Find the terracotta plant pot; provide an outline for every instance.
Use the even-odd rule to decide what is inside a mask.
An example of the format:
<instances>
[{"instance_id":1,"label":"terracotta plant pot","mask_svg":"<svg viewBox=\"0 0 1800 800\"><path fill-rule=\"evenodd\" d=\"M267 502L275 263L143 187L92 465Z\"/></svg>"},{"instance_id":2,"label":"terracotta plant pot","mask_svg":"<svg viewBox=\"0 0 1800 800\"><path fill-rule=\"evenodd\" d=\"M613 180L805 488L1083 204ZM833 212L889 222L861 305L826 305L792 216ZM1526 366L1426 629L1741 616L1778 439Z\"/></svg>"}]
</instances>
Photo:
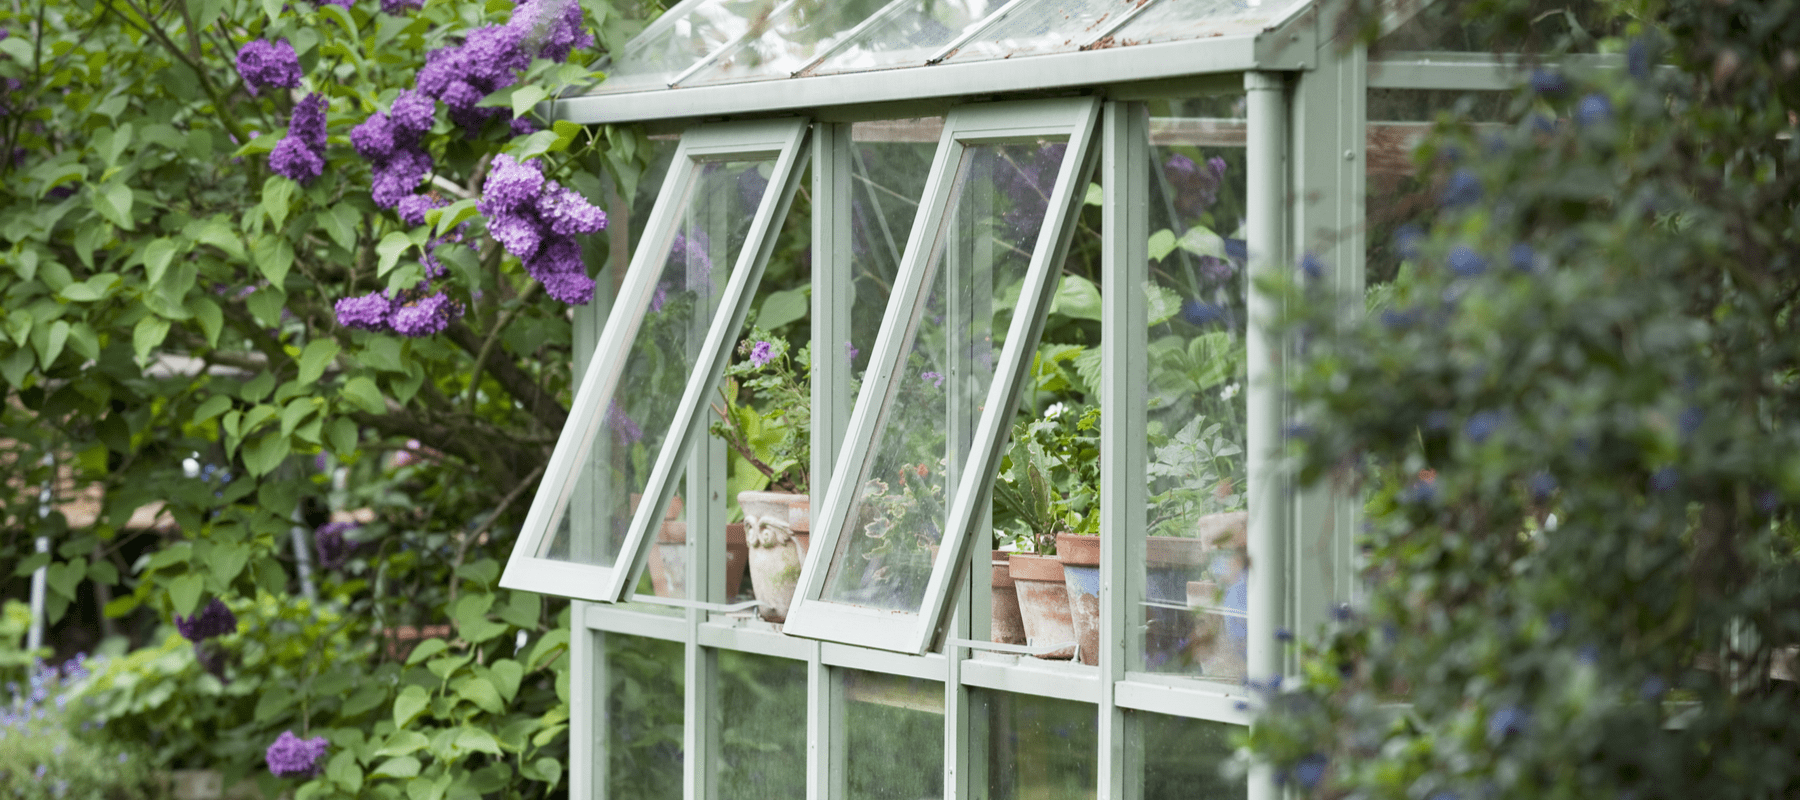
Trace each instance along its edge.
<instances>
[{"instance_id":1,"label":"terracotta plant pot","mask_svg":"<svg viewBox=\"0 0 1800 800\"><path fill-rule=\"evenodd\" d=\"M685 597L687 593L686 580L686 522L666 519L660 526L654 546L648 558L648 566L655 595L663 597ZM748 560L745 529L741 523L731 523L726 526L726 600L735 599L740 591Z\"/></svg>"},{"instance_id":2,"label":"terracotta plant pot","mask_svg":"<svg viewBox=\"0 0 1800 800\"><path fill-rule=\"evenodd\" d=\"M783 622L792 599L806 551L803 535L810 531L810 500L808 495L779 492L745 491L737 496L744 515L749 565L754 593L761 618L773 622Z\"/></svg>"},{"instance_id":3,"label":"terracotta plant pot","mask_svg":"<svg viewBox=\"0 0 1800 800\"><path fill-rule=\"evenodd\" d=\"M1026 641L1016 588L1010 574L1008 552L994 549L991 556L992 586L990 640L999 643L1020 645Z\"/></svg>"},{"instance_id":4,"label":"terracotta plant pot","mask_svg":"<svg viewBox=\"0 0 1800 800\"><path fill-rule=\"evenodd\" d=\"M676 597L685 596L686 558L683 550L686 542L686 523L678 519L684 507L682 498L677 496L672 499L659 528L647 559L654 595L661 597ZM629 506L631 513L635 512L643 497L639 494L631 494Z\"/></svg>"},{"instance_id":5,"label":"terracotta plant pot","mask_svg":"<svg viewBox=\"0 0 1800 800\"><path fill-rule=\"evenodd\" d=\"M1015 585L1027 644L1035 646L1045 646L1077 641L1072 623L1062 563L1054 556L1040 556L1014 553L1009 556L1009 574ZM1036 656L1045 659L1069 659L1073 657L1075 648L1071 646Z\"/></svg>"},{"instance_id":6,"label":"terracotta plant pot","mask_svg":"<svg viewBox=\"0 0 1800 800\"><path fill-rule=\"evenodd\" d=\"M1100 616L1099 589L1100 541L1098 536L1060 534L1056 536L1058 559L1062 565L1071 619L1082 663L1090 665L1098 665L1100 636L1099 627Z\"/></svg>"}]
</instances>

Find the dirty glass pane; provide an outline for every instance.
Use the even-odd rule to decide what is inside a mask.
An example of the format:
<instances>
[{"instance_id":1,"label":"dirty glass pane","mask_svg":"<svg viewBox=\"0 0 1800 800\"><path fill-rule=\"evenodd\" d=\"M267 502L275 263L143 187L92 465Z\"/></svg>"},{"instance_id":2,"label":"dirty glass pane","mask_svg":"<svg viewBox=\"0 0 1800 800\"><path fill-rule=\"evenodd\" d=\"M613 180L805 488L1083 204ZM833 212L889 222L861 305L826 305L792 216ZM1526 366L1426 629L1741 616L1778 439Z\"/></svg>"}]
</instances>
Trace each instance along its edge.
<instances>
[{"instance_id":1,"label":"dirty glass pane","mask_svg":"<svg viewBox=\"0 0 1800 800\"><path fill-rule=\"evenodd\" d=\"M783 0L724 0L697 4L677 19L660 19L641 35L631 41L605 72L608 78L596 89L598 94L662 89L681 72L764 23Z\"/></svg>"},{"instance_id":2,"label":"dirty glass pane","mask_svg":"<svg viewBox=\"0 0 1800 800\"><path fill-rule=\"evenodd\" d=\"M799 0L766 18L755 21L748 38L717 58L713 64L681 83L686 86L774 78L785 78L811 63L840 41L868 16L886 6L889 0Z\"/></svg>"},{"instance_id":3,"label":"dirty glass pane","mask_svg":"<svg viewBox=\"0 0 1800 800\"><path fill-rule=\"evenodd\" d=\"M826 74L922 65L940 49L983 21L991 13L1004 5L1004 0L942 0L937 2L903 2L858 35L846 41L829 53L821 63L805 70L803 74Z\"/></svg>"},{"instance_id":4,"label":"dirty glass pane","mask_svg":"<svg viewBox=\"0 0 1800 800\"><path fill-rule=\"evenodd\" d=\"M944 123L943 117L860 122L852 126L853 155L851 233L853 238L851 259L854 285L850 340L841 350L849 361L853 377L859 380L866 369L915 216Z\"/></svg>"},{"instance_id":5,"label":"dirty glass pane","mask_svg":"<svg viewBox=\"0 0 1800 800\"><path fill-rule=\"evenodd\" d=\"M919 612L946 521L950 494L995 371L995 365L1046 214L1048 197L1064 157L1064 142L1042 139L1026 143L973 145L965 148L951 190L951 205L927 255L927 287L902 332L902 359L893 381L868 399L880 403L873 442L862 465L845 465L858 470L847 524L826 574L824 600L909 613Z\"/></svg>"},{"instance_id":6,"label":"dirty glass pane","mask_svg":"<svg viewBox=\"0 0 1800 800\"><path fill-rule=\"evenodd\" d=\"M1232 35L1253 34L1284 19L1306 0L1262 0L1258 2L1242 0L1160 0L1113 33L1110 40L1100 46L1121 46Z\"/></svg>"},{"instance_id":7,"label":"dirty glass pane","mask_svg":"<svg viewBox=\"0 0 1800 800\"><path fill-rule=\"evenodd\" d=\"M806 796L806 701L807 667L806 662L725 650L718 651L719 717L715 722L720 732L719 795L723 800L791 800Z\"/></svg>"},{"instance_id":8,"label":"dirty glass pane","mask_svg":"<svg viewBox=\"0 0 1800 800\"><path fill-rule=\"evenodd\" d=\"M1097 760L1098 756L1097 707L1086 703L1004 692L983 692L988 712L988 771L989 797L993 800L1025 800L1029 798L1092 798L1098 791Z\"/></svg>"},{"instance_id":9,"label":"dirty glass pane","mask_svg":"<svg viewBox=\"0 0 1800 800\"><path fill-rule=\"evenodd\" d=\"M1152 104L1149 233L1151 287L1147 391L1149 482L1144 596L1138 600L1144 630L1141 669L1237 682L1244 676L1247 639L1245 361L1246 294L1244 233L1246 184L1242 95L1228 95Z\"/></svg>"},{"instance_id":10,"label":"dirty glass pane","mask_svg":"<svg viewBox=\"0 0 1800 800\"><path fill-rule=\"evenodd\" d=\"M944 778L943 713L944 688L940 682L847 669L839 671L843 684L845 738L840 753L834 757L834 767L841 763L847 800L919 800L943 797Z\"/></svg>"},{"instance_id":11,"label":"dirty glass pane","mask_svg":"<svg viewBox=\"0 0 1800 800\"><path fill-rule=\"evenodd\" d=\"M1245 730L1239 726L1127 709L1128 728L1142 748L1143 800L1242 800L1247 797L1248 783L1244 778L1227 776L1226 767L1236 749L1231 739Z\"/></svg>"},{"instance_id":12,"label":"dirty glass pane","mask_svg":"<svg viewBox=\"0 0 1800 800\"><path fill-rule=\"evenodd\" d=\"M663 255L658 284L645 309L614 308L614 313L642 315L614 396L605 400L604 418L580 460L573 488L564 495L553 534L539 547L538 557L611 567L618 559L639 496L643 493L660 452L669 439L676 411L757 209L767 191L774 158L706 162L696 166L679 200L682 211L667 241L648 243ZM675 503L670 521L686 520Z\"/></svg>"},{"instance_id":13,"label":"dirty glass pane","mask_svg":"<svg viewBox=\"0 0 1800 800\"><path fill-rule=\"evenodd\" d=\"M677 642L608 633L598 635L604 637L606 722L601 726L607 748L606 796L672 800L683 796L684 645Z\"/></svg>"},{"instance_id":14,"label":"dirty glass pane","mask_svg":"<svg viewBox=\"0 0 1800 800\"><path fill-rule=\"evenodd\" d=\"M1141 5L1140 0L1026 0L947 58L945 62L958 62L1072 51L1080 49L1100 37L1124 15Z\"/></svg>"}]
</instances>

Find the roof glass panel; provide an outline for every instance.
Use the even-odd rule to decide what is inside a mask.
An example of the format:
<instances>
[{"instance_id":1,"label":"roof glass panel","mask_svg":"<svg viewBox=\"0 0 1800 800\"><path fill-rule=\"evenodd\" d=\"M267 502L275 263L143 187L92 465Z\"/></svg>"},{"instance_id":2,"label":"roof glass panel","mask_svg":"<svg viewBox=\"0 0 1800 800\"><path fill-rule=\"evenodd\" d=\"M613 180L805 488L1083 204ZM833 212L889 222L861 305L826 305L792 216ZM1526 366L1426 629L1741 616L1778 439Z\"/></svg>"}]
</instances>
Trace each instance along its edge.
<instances>
[{"instance_id":1,"label":"roof glass panel","mask_svg":"<svg viewBox=\"0 0 1800 800\"><path fill-rule=\"evenodd\" d=\"M1253 33L1283 19L1306 0L1163 0L1149 7L1111 34L1113 42L1122 45L1132 45L1203 38L1227 34Z\"/></svg>"},{"instance_id":2,"label":"roof glass panel","mask_svg":"<svg viewBox=\"0 0 1800 800\"><path fill-rule=\"evenodd\" d=\"M1024 0L944 60L954 62L1004 58L1014 55L1055 53L1079 50L1105 35L1123 19L1145 6L1148 0Z\"/></svg>"},{"instance_id":3,"label":"roof glass panel","mask_svg":"<svg viewBox=\"0 0 1800 800\"><path fill-rule=\"evenodd\" d=\"M922 65L942 48L976 27L1004 4L1001 0L902 0L888 9L872 24L834 49L818 65L806 69L803 74L825 74Z\"/></svg>"},{"instance_id":4,"label":"roof glass panel","mask_svg":"<svg viewBox=\"0 0 1800 800\"><path fill-rule=\"evenodd\" d=\"M674 78L719 50L747 35L768 20L783 0L704 0L675 7L634 39L614 61L602 86L602 92L637 91L666 88Z\"/></svg>"},{"instance_id":5,"label":"roof glass panel","mask_svg":"<svg viewBox=\"0 0 1800 800\"><path fill-rule=\"evenodd\" d=\"M788 77L810 64L834 45L856 31L858 24L889 5L891 0L795 0L754 23L742 41L714 59L710 65L694 76L683 80L681 85L693 85Z\"/></svg>"}]
</instances>

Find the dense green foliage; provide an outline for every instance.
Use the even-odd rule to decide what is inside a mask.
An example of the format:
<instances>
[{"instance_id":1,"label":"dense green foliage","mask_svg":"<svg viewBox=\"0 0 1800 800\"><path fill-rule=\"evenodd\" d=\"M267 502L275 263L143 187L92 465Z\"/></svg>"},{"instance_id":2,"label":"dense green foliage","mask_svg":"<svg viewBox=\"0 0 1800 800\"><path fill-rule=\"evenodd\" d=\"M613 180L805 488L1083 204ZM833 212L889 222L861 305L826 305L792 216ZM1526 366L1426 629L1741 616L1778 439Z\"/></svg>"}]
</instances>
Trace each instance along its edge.
<instances>
[{"instance_id":1,"label":"dense green foliage","mask_svg":"<svg viewBox=\"0 0 1800 800\"><path fill-rule=\"evenodd\" d=\"M1365 498L1363 597L1301 657L1302 671L1269 700L1252 745L1308 796L1421 798L1792 797L1800 785L1791 647L1800 642L1800 587L1795 510L1800 499L1800 339L1793 330L1800 277L1793 240L1799 199L1800 11L1792 3L1627 2L1613 5L1623 36L1594 43L1570 36L1537 56L1589 45L1621 55L1624 69L1541 68L1514 97L1504 125L1478 125L1449 113L1419 156L1435 204L1416 228L1401 229L1393 249L1404 261L1393 284L1370 287L1369 307L1298 278L1284 290L1301 350L1292 441L1303 480L1327 482ZM1474 25L1513 36L1552 16L1540 2L1487 0L1469 4Z\"/></svg>"},{"instance_id":2,"label":"dense green foliage","mask_svg":"<svg viewBox=\"0 0 1800 800\"><path fill-rule=\"evenodd\" d=\"M0 6L0 393L5 478L0 562L14 567L6 592L22 595L24 575L47 565L51 622L81 613L110 635L114 657L79 689L71 714L105 728L92 735L148 747L150 768L215 768L264 781L266 792L389 797L535 796L565 790L567 621L534 594L499 590L495 583L526 501L566 415L571 365L569 314L489 232L475 204L497 155L526 160L603 208L634 200L653 148L637 131L550 124L532 110L541 99L600 78L588 66L638 30L656 6L584 0L582 27L597 39L563 59L537 58L484 100L501 118L466 127L438 103L416 145L433 165L417 191L439 206L414 225L370 196L379 169L352 147L352 131L413 87L428 56L515 15L512 2L281 2L277 0L43 0ZM425 277L460 312L436 335L410 337L344 325L333 305L386 288L405 301ZM323 166L318 177L276 175L274 150L302 133L298 109L313 94L324 98ZM250 86L237 62L246 43L288 41L298 58L297 86ZM276 779L264 767L264 749L287 730L329 742L316 776ZM237 629L193 647L165 626L220 599L237 615ZM72 529L61 512L38 522L37 487L49 481L59 505L81 486L98 487L97 523ZM362 521L337 544L312 530L354 509ZM154 501L168 525L153 532L126 525L133 511ZM582 242L590 274L607 262L605 237ZM35 534L49 536L51 552L33 555ZM534 118L531 127L508 127L509 114Z\"/></svg>"}]
</instances>

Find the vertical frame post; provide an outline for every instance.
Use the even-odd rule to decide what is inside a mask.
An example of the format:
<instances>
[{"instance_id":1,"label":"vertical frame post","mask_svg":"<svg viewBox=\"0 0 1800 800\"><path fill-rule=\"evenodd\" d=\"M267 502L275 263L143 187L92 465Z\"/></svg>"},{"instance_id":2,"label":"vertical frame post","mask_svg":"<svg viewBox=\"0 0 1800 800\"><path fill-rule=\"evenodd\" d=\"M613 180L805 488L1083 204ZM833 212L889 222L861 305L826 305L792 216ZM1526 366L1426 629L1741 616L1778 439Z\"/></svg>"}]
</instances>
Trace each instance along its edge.
<instances>
[{"instance_id":1,"label":"vertical frame post","mask_svg":"<svg viewBox=\"0 0 1800 800\"><path fill-rule=\"evenodd\" d=\"M1247 362L1247 468L1249 503L1248 540L1248 678L1264 683L1283 671L1283 655L1275 631L1290 627L1286 609L1287 547L1291 501L1279 465L1284 419L1284 345L1271 329L1281 312L1276 302L1253 288L1260 277L1279 273L1287 261L1288 134L1287 89L1283 74L1268 72L1245 73L1247 120L1247 247L1249 256ZM1250 800L1263 800L1280 796L1267 766L1254 767L1250 773Z\"/></svg>"},{"instance_id":2,"label":"vertical frame post","mask_svg":"<svg viewBox=\"0 0 1800 800\"><path fill-rule=\"evenodd\" d=\"M1143 595L1146 535L1147 412L1143 392L1147 384L1147 321L1149 168L1148 107L1140 102L1108 102L1102 117L1102 281L1101 469L1100 685L1098 768L1101 800L1125 800L1142 794L1140 741L1127 730L1127 715L1114 704L1113 687L1141 657L1142 635L1138 602Z\"/></svg>"},{"instance_id":3,"label":"vertical frame post","mask_svg":"<svg viewBox=\"0 0 1800 800\"><path fill-rule=\"evenodd\" d=\"M1292 252L1308 254L1319 261L1324 280L1342 301L1360 311L1365 283L1366 238L1365 233L1367 48L1358 45L1334 58L1321 58L1318 69L1299 74L1293 100L1293 128ZM1330 609L1354 598L1354 541L1361 506L1358 498L1321 486L1295 491L1292 537L1293 577L1289 598L1296 636L1308 635L1330 620Z\"/></svg>"},{"instance_id":4,"label":"vertical frame post","mask_svg":"<svg viewBox=\"0 0 1800 800\"><path fill-rule=\"evenodd\" d=\"M833 470L837 449L847 430L851 407L851 367L845 346L850 342L850 317L854 297L852 219L854 153L849 123L814 123L812 159L812 272L811 321L813 348L811 393L813 430L810 475L814 499ZM840 676L822 663L822 644L812 641L809 648L807 696L807 800L842 800L846 784L842 694Z\"/></svg>"}]
</instances>

